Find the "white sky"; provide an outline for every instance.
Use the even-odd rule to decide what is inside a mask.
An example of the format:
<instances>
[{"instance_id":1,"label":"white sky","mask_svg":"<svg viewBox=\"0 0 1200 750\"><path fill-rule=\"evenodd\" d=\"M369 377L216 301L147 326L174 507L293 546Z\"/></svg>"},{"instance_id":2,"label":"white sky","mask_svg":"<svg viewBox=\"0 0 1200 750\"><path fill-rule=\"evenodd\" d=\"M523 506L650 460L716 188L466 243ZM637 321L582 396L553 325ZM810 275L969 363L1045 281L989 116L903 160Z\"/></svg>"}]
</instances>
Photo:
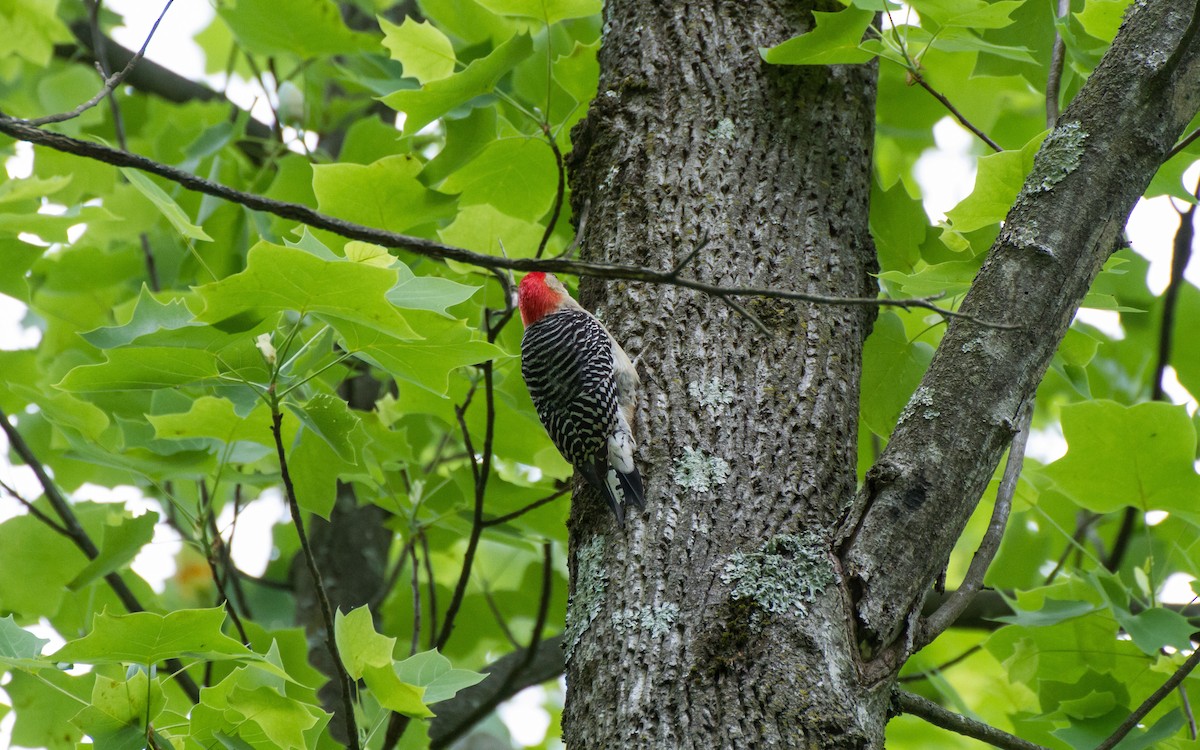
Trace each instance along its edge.
<instances>
[{"instance_id":1,"label":"white sky","mask_svg":"<svg viewBox=\"0 0 1200 750\"><path fill-rule=\"evenodd\" d=\"M925 210L935 222L972 190L975 172L971 135L948 117L934 128L937 148L920 157L914 173L924 193ZM214 12L209 0L177 0L160 26L147 51L147 57L191 79L208 81L215 88L227 87L222 76L205 76L203 54L191 37L209 24ZM1167 197L1139 202L1127 227L1134 249L1151 262L1148 285L1157 294L1167 287L1172 237L1180 219ZM277 498L250 505L241 515L232 553L242 568L252 573L262 573L270 553L268 527L285 517L284 504ZM502 709L502 715L517 740L529 744L542 740L550 718L540 706L545 692L536 688L521 694ZM180 545L177 535L162 524L153 541L134 564L135 569L157 587L174 572L174 557ZM162 6L145 0L107 0L106 6L124 15L129 26L114 31L116 40L130 49L139 48ZM36 344L39 333L20 324L25 308L20 302L0 295L0 349L28 348ZM272 118L259 85L234 79L226 89L231 99L265 122ZM75 496L81 498L128 503L133 511L158 510L156 503L142 499L136 489L88 487ZM27 467L6 465L0 454L0 477L30 497L37 497L41 492ZM1061 435L1041 434L1030 447L1030 454L1042 460L1051 460L1066 451ZM1082 311L1079 318L1119 335L1116 313ZM6 165L10 176L28 174L30 148L18 143L18 158ZM0 496L0 520L24 512L17 502ZM13 718L10 713L0 724L0 747L7 747ZM1185 276L1200 286L1200 263L1192 262ZM1191 400L1175 383L1168 393L1180 404ZM1185 581L1181 583L1185 601L1192 597ZM1188 174L1193 181L1200 172L1199 167Z\"/></svg>"}]
</instances>

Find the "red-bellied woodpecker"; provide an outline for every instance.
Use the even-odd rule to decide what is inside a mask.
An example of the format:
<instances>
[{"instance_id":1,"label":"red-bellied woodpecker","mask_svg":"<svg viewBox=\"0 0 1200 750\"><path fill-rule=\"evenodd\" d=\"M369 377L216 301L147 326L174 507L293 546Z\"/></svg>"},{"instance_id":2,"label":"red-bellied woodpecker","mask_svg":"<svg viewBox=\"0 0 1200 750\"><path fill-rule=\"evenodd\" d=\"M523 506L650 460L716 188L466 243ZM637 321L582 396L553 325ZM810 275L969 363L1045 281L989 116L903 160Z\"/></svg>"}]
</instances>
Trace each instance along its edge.
<instances>
[{"instance_id":1,"label":"red-bellied woodpecker","mask_svg":"<svg viewBox=\"0 0 1200 750\"><path fill-rule=\"evenodd\" d=\"M607 501L623 528L626 505L644 508L643 484L633 458L635 443L633 435L634 411L639 379L632 362L601 323L575 301L555 275L532 271L521 280L517 298L525 331L522 342L522 373L538 414L556 448Z\"/></svg>"}]
</instances>

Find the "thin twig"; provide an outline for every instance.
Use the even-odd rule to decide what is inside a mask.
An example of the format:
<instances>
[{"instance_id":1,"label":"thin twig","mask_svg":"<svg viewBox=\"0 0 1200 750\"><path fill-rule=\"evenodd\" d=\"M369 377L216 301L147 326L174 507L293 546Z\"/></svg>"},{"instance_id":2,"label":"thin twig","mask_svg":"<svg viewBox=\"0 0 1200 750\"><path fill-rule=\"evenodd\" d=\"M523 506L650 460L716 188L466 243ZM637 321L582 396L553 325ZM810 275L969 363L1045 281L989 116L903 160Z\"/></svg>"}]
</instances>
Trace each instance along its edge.
<instances>
[{"instance_id":1,"label":"thin twig","mask_svg":"<svg viewBox=\"0 0 1200 750\"><path fill-rule=\"evenodd\" d=\"M1187 676L1200 662L1200 649L1194 651L1188 658L1170 677L1118 726L1116 730L1106 739L1096 746L1095 750L1111 750L1159 703L1178 687Z\"/></svg>"},{"instance_id":2,"label":"thin twig","mask_svg":"<svg viewBox=\"0 0 1200 750\"><path fill-rule=\"evenodd\" d=\"M469 582L474 559L484 527L483 522L484 499L491 466L491 455L493 446L495 415L493 372L490 360L480 366L484 373L486 413L484 444L480 458L476 460L465 418L465 410L460 410L458 417L461 429L471 457L472 468L475 475L475 489L473 509L472 528L465 553L461 572L444 617L436 646L440 650L446 645L451 634Z\"/></svg>"},{"instance_id":3,"label":"thin twig","mask_svg":"<svg viewBox=\"0 0 1200 750\"><path fill-rule=\"evenodd\" d=\"M9 419L6 413L0 408L0 428L6 436L10 447L33 473L38 480L49 503L61 521L61 527L89 560L94 560L99 554L98 548L79 522L70 505L47 473L44 466ZM105 575L104 579L130 613L146 611L124 580L114 571ZM173 678L193 703L199 703L199 688L178 659L173 658L164 661Z\"/></svg>"},{"instance_id":4,"label":"thin twig","mask_svg":"<svg viewBox=\"0 0 1200 750\"><path fill-rule=\"evenodd\" d=\"M436 586L428 537L423 528L418 535L422 549L422 556L426 577L428 592L430 616L429 639L429 649L435 648L435 639L438 632L438 616Z\"/></svg>"},{"instance_id":5,"label":"thin twig","mask_svg":"<svg viewBox=\"0 0 1200 750\"><path fill-rule=\"evenodd\" d=\"M761 320L755 315L736 301L725 295L713 295L719 300L731 308L736 313L743 317L749 322L762 334L769 336L771 332Z\"/></svg>"},{"instance_id":6,"label":"thin twig","mask_svg":"<svg viewBox=\"0 0 1200 750\"><path fill-rule=\"evenodd\" d=\"M1033 409L1032 400L1027 400L1022 406L1017 419L1017 431L1013 438L1004 472L998 488L994 508L988 527L983 536L961 584L936 611L926 618L914 644L914 651L926 646L954 623L982 588L986 573L999 548L1010 513L1014 494L1022 467L1026 445L1029 435Z\"/></svg>"},{"instance_id":7,"label":"thin twig","mask_svg":"<svg viewBox=\"0 0 1200 750\"><path fill-rule=\"evenodd\" d=\"M514 649L520 649L521 646L514 636L497 604L488 584L486 578L481 578L482 586L482 591L486 603L502 633Z\"/></svg>"},{"instance_id":8,"label":"thin twig","mask_svg":"<svg viewBox=\"0 0 1200 750\"><path fill-rule=\"evenodd\" d=\"M33 504L22 496L13 488L3 481L0 481L0 488L26 508L31 515L54 531L71 540L72 536L70 532L51 517L44 513Z\"/></svg>"},{"instance_id":9,"label":"thin twig","mask_svg":"<svg viewBox=\"0 0 1200 750\"><path fill-rule=\"evenodd\" d=\"M0 132L20 140L117 166L132 167L177 183L188 189L331 232L340 236L441 260L453 260L484 268L541 271L607 279L621 279L680 286L707 294L771 298L825 305L914 308L931 310L946 318L966 320L990 328L1010 330L1020 329L1022 325L986 321L967 314L942 308L933 303L942 295L908 299L845 297L779 289L747 287L727 288L693 279L673 277L671 272L644 267L566 259L510 258L483 254L425 239L364 226L323 214L304 205L273 200L257 194L236 190L142 156L79 140L31 126L25 121L0 115Z\"/></svg>"},{"instance_id":10,"label":"thin twig","mask_svg":"<svg viewBox=\"0 0 1200 750\"><path fill-rule=\"evenodd\" d=\"M299 539L303 555L313 582L325 626L325 642L340 680L347 737L351 750L359 750L360 744L356 719L354 712L353 683L343 662L336 642L334 616L316 559L310 545L288 467L281 429L283 415L276 403L272 403L272 431L291 518Z\"/></svg>"},{"instance_id":11,"label":"thin twig","mask_svg":"<svg viewBox=\"0 0 1200 750\"><path fill-rule=\"evenodd\" d=\"M227 593L221 577L217 561L220 556L219 548L223 546L212 509L211 500L206 483L200 480L199 484L201 540L205 548L205 559L209 567L210 574L217 589L220 599L218 605L223 606L230 617L244 645L249 646L250 642L241 619L236 608Z\"/></svg>"},{"instance_id":12,"label":"thin twig","mask_svg":"<svg viewBox=\"0 0 1200 750\"><path fill-rule=\"evenodd\" d=\"M1179 141L1164 157L1163 161L1164 163L1180 153L1194 142L1198 138L1200 138L1200 128L1197 128Z\"/></svg>"},{"instance_id":13,"label":"thin twig","mask_svg":"<svg viewBox=\"0 0 1200 750\"><path fill-rule=\"evenodd\" d=\"M411 544L407 547L411 563L411 579L410 583L413 601L413 621L410 651L410 656L416 654L419 648L421 627L420 569L415 545Z\"/></svg>"},{"instance_id":14,"label":"thin twig","mask_svg":"<svg viewBox=\"0 0 1200 750\"><path fill-rule=\"evenodd\" d=\"M902 683L906 683L917 682L929 679L931 675L943 672L955 666L964 661L982 649L982 644L976 644L956 656L949 659L933 667L920 672L901 676L897 678L897 682Z\"/></svg>"},{"instance_id":15,"label":"thin twig","mask_svg":"<svg viewBox=\"0 0 1200 750\"><path fill-rule=\"evenodd\" d=\"M566 176L563 156L549 127L548 123L543 123L542 128L555 159L558 178L555 198L550 217L534 257L538 259L542 257L559 219L564 200Z\"/></svg>"},{"instance_id":16,"label":"thin twig","mask_svg":"<svg viewBox=\"0 0 1200 750\"><path fill-rule=\"evenodd\" d=\"M571 486L564 486L551 494L534 501L523 507L517 510L504 515L484 520L482 525L486 528L496 526L513 520L525 514L557 499L570 492Z\"/></svg>"},{"instance_id":17,"label":"thin twig","mask_svg":"<svg viewBox=\"0 0 1200 750\"><path fill-rule=\"evenodd\" d=\"M1065 41L1055 26L1055 35L1045 93L1047 127L1054 127L1059 115L1059 103L1060 91L1065 59ZM1058 0L1057 17L1065 23L1070 9L1070 0Z\"/></svg>"},{"instance_id":18,"label":"thin twig","mask_svg":"<svg viewBox=\"0 0 1200 750\"><path fill-rule=\"evenodd\" d=\"M162 11L153 25L142 46L121 71L114 75L106 77L102 89L91 98L71 111L50 115L28 120L28 124L37 127L47 124L63 122L78 117L88 110L94 107L101 101L112 93L144 55L146 49L167 11L171 6L174 0L167 0Z\"/></svg>"},{"instance_id":19,"label":"thin twig","mask_svg":"<svg viewBox=\"0 0 1200 750\"><path fill-rule=\"evenodd\" d=\"M956 120L996 152L1000 152L1004 150L985 133L971 122L942 94L931 86L915 68L910 68L909 72L913 81L924 89L942 104Z\"/></svg>"},{"instance_id":20,"label":"thin twig","mask_svg":"<svg viewBox=\"0 0 1200 750\"><path fill-rule=\"evenodd\" d=\"M896 44L905 62L904 66L908 73L912 82L919 85L938 100L961 124L982 140L995 151L1000 153L1003 149L972 123L943 95L931 86L920 73L920 62L911 58L903 39L895 33ZM897 26L891 14L890 8L884 2L884 8L894 33Z\"/></svg>"},{"instance_id":21,"label":"thin twig","mask_svg":"<svg viewBox=\"0 0 1200 750\"><path fill-rule=\"evenodd\" d=\"M1037 745L986 724L950 711L928 699L904 690L897 690L894 695L895 705L900 712L914 715L936 726L986 743L1005 750L1048 750L1043 746Z\"/></svg>"}]
</instances>

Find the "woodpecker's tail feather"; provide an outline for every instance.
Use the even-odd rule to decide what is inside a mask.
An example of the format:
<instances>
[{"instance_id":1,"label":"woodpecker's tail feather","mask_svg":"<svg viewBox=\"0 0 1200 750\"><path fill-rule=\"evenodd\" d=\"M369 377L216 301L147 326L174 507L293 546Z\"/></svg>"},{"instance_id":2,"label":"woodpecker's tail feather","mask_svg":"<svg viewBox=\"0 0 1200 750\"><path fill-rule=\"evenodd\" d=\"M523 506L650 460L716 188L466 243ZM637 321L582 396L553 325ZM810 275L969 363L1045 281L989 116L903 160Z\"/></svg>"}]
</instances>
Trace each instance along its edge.
<instances>
[{"instance_id":1,"label":"woodpecker's tail feather","mask_svg":"<svg viewBox=\"0 0 1200 750\"><path fill-rule=\"evenodd\" d=\"M610 467L604 458L598 458L594 463L577 467L587 483L600 493L612 510L621 528L625 528L625 505L632 505L639 509L644 509L644 491L641 478L636 468L632 472L624 473Z\"/></svg>"}]
</instances>

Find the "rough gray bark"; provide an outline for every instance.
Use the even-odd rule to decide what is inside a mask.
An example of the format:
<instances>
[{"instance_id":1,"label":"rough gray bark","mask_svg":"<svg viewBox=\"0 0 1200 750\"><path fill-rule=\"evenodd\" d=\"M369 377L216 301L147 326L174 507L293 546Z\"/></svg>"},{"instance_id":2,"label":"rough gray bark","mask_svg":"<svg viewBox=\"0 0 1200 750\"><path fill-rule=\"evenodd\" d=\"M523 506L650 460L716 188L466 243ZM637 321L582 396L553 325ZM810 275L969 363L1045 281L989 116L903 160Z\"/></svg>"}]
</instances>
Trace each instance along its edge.
<instances>
[{"instance_id":1,"label":"rough gray bark","mask_svg":"<svg viewBox=\"0 0 1200 750\"><path fill-rule=\"evenodd\" d=\"M1149 0L1137 3L1117 42L1041 150L1033 174L963 308L979 319L1023 325L1019 330L1000 330L958 320L950 330L885 453L857 495L854 476L859 366L871 314L859 310L758 301L748 306L771 330L766 336L721 303L681 289L632 283L584 284L583 304L597 311L638 364L646 384L639 424L649 509L622 533L588 490L577 491L570 523L571 600L566 631L568 698L563 722L568 746L634 748L881 748L891 685L908 652L913 622L1011 436L1011 421L1033 392L1087 288L1116 243L1133 202L1200 103L1194 3ZM852 296L872 293L873 254L866 227L875 75L871 66L787 69L762 64L756 50L808 29L810 4L615 0L606 4L599 95L576 135L571 176L576 215L588 211L583 257L671 269L707 235L709 243L685 273L723 285L753 284Z\"/></svg>"},{"instance_id":2,"label":"rough gray bark","mask_svg":"<svg viewBox=\"0 0 1200 750\"><path fill-rule=\"evenodd\" d=\"M617 748L823 747L877 744L882 738L885 695L859 689L851 656L855 646L836 589L823 587L833 574L826 551L839 513L854 493L860 354L873 314L868 310L805 306L759 300L748 306L771 330L768 336L718 301L678 288L619 283L584 286L583 304L595 308L637 363L645 381L639 430L649 509L622 534L594 496L577 494L570 523L572 598L566 633L568 700L563 726L568 745ZM583 258L671 269L707 236L708 244L686 268L687 275L727 286L757 285L847 296L874 295L874 254L867 228L875 76L873 66L784 68L763 64L757 48L778 43L809 27L812 17L797 2L712 3L621 1L606 3L599 94L574 138L572 186L577 216L588 206ZM808 586L814 601L790 596Z\"/></svg>"}]
</instances>

